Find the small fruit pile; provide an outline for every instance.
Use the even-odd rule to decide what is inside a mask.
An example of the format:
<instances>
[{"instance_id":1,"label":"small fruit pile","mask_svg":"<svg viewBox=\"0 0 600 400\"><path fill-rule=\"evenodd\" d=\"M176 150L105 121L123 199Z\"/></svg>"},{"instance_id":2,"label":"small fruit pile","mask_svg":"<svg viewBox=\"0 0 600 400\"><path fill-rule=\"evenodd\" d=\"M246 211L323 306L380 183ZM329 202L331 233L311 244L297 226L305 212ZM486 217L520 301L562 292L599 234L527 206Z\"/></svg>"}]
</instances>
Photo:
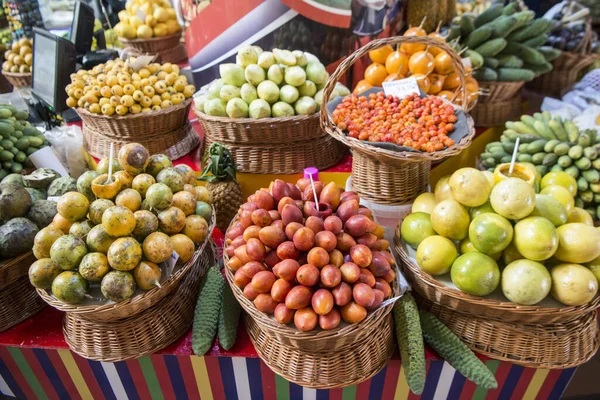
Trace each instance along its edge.
<instances>
[{"instance_id":1,"label":"small fruit pile","mask_svg":"<svg viewBox=\"0 0 600 400\"><path fill-rule=\"evenodd\" d=\"M114 30L118 36L127 39L148 39L154 37L162 37L176 34L181 31L175 11L168 0L133 0L127 2L125 6L126 9L119 12L118 15L120 22L115 25Z\"/></svg>"},{"instance_id":2,"label":"small fruit pile","mask_svg":"<svg viewBox=\"0 0 600 400\"><path fill-rule=\"evenodd\" d=\"M38 169L28 175L23 175L14 173L3 177L0 183L0 259L18 256L29 252L34 244L34 239L39 230L44 228L50 224L57 213L55 201L47 200L47 193L56 193L64 184L69 177L61 178L57 172L50 169Z\"/></svg>"},{"instance_id":3,"label":"small fruit pile","mask_svg":"<svg viewBox=\"0 0 600 400\"><path fill-rule=\"evenodd\" d=\"M399 80L411 76L415 78L420 89L426 94L434 94L453 102L458 96L461 82L458 74L455 70L452 59L449 54L440 48L427 46L419 43L403 43L395 51L392 46L388 45L369 52L369 57L373 63L365 69L364 79L358 82L354 90L357 95L375 87L381 87L383 82ZM476 101L479 94L479 86L476 80L469 76L471 69L466 67L466 86L469 103ZM445 38L437 32L427 35L426 31L420 27L415 27L407 29L403 36L408 37L424 37L428 36L441 42L445 42Z\"/></svg>"},{"instance_id":4,"label":"small fruit pile","mask_svg":"<svg viewBox=\"0 0 600 400\"><path fill-rule=\"evenodd\" d=\"M5 60L2 66L2 70L6 72L17 73L30 73L33 61L32 46L33 45L32 41L26 38L22 38L21 40L15 41L10 45L10 49L5 52L4 55Z\"/></svg>"},{"instance_id":5,"label":"small fruit pile","mask_svg":"<svg viewBox=\"0 0 600 400\"><path fill-rule=\"evenodd\" d=\"M19 111L13 105L5 104L0 104L0 180L10 173L20 173L24 167L33 167L29 160L28 156L49 144L44 135L27 121L29 114L25 111Z\"/></svg>"},{"instance_id":6,"label":"small fruit pile","mask_svg":"<svg viewBox=\"0 0 600 400\"><path fill-rule=\"evenodd\" d=\"M141 144L132 143L122 147L118 154L118 159L105 159L100 162L96 171L87 171L78 178L75 189L63 194L55 205L56 214L50 225L38 232L34 239L33 251L37 261L30 266L29 275L32 286L50 291L59 300L68 304L79 304L88 296L90 285L99 284L102 297L118 303L133 296L137 289L149 290L160 285L161 279L166 273L160 265L170 260L186 263L192 258L197 245L206 240L212 211L208 190L195 185L196 173L186 165L173 166L166 155L150 155ZM111 180L106 172L111 170Z\"/></svg>"},{"instance_id":7,"label":"small fruit pile","mask_svg":"<svg viewBox=\"0 0 600 400\"><path fill-rule=\"evenodd\" d=\"M3 51L4 51L11 48L12 39L12 35L11 34L10 29L7 28L0 31L0 42L2 50Z\"/></svg>"},{"instance_id":8,"label":"small fruit pile","mask_svg":"<svg viewBox=\"0 0 600 400\"><path fill-rule=\"evenodd\" d=\"M183 103L188 98L192 97L195 91L194 84L188 84L186 76L180 73L179 67L175 64L167 63L163 64L153 63L141 68L136 71L130 65L135 59L131 58L127 62L120 59L107 61L106 64L99 64L89 71L81 70L71 76L71 83L65 89L68 95L66 103L69 107L77 107L84 108L93 114L114 115L121 115L144 113L165 109Z\"/></svg>"},{"instance_id":9,"label":"small fruit pile","mask_svg":"<svg viewBox=\"0 0 600 400\"><path fill-rule=\"evenodd\" d=\"M496 168L497 164L509 162L513 153L516 139L520 138L517 158L518 162L534 164L541 175L545 174L550 171L563 171L576 180L577 197L575 199L576 206L587 210L594 219L600 218L600 156L600 139L597 135L595 130L588 130L580 131L573 122L556 117L552 118L549 112L536 113L532 116L526 115L522 116L520 121L506 122L506 129L498 142L492 142L486 145L486 151L481 154L482 165L490 171Z\"/></svg>"},{"instance_id":10,"label":"small fruit pile","mask_svg":"<svg viewBox=\"0 0 600 400\"><path fill-rule=\"evenodd\" d=\"M357 194L353 192L344 192L334 183L315 182L313 187L308 179L300 179L295 186L280 180L274 181L269 189L258 190L240 207L238 219L230 228L226 235L228 266L234 272L234 284L242 289L245 297L253 302L259 311L274 315L280 324L294 323L298 330L310 331L319 326L324 330L335 329L342 320L348 323L358 323L366 318L368 312L377 309L392 293L391 285L395 278L394 260L388 249L388 242L383 239L383 228L374 222L370 210L360 206ZM318 199L318 210L314 198L315 191Z\"/></svg>"},{"instance_id":11,"label":"small fruit pile","mask_svg":"<svg viewBox=\"0 0 600 400\"><path fill-rule=\"evenodd\" d=\"M554 27L547 37L546 44L556 49L571 52L579 51L584 44L587 48L583 49L583 54L588 53L590 49L594 53L600 52L600 43L596 32L592 31L592 41L588 44L582 43L586 38L586 19L591 11L587 8L581 8L576 11L577 5L573 2L563 3L562 8L552 15L551 19L554 23Z\"/></svg>"},{"instance_id":12,"label":"small fruit pile","mask_svg":"<svg viewBox=\"0 0 600 400\"><path fill-rule=\"evenodd\" d=\"M536 181L528 166L516 164L513 175L508 174L509 164L497 166L495 173L468 168L460 169L450 176L441 178L435 188L435 193L427 193L419 196L413 205L411 214L404 219L401 226L402 239L410 246L416 249L416 262L424 272L435 275L450 273L451 282L462 292L476 296L487 296L500 287L505 298L517 304L536 305L549 295L565 305L576 306L587 304L597 295L600 276L600 230L594 228L591 217L583 210L574 206L574 196L577 190L575 180L564 172L550 172L540 180L541 192L535 193ZM505 265L501 271L498 264Z\"/></svg>"},{"instance_id":13,"label":"small fruit pile","mask_svg":"<svg viewBox=\"0 0 600 400\"><path fill-rule=\"evenodd\" d=\"M458 0L460 1L456 1L456 15L460 16L465 13L472 13L475 15L479 15L491 6L492 2L488 0L482 0L462 1Z\"/></svg>"},{"instance_id":14,"label":"small fruit pile","mask_svg":"<svg viewBox=\"0 0 600 400\"><path fill-rule=\"evenodd\" d=\"M270 51L263 51L259 46L248 46L239 50L236 59L236 64L229 63L219 65L220 78L212 83L207 94L195 97L194 106L200 112L208 115L235 118L249 118L287 117L297 115L310 115L316 113L321 106L322 90L329 76L324 67L314 55L297 50L292 51L277 49ZM342 96L349 94L349 90L339 83L332 94L332 98L337 95Z\"/></svg>"},{"instance_id":15,"label":"small fruit pile","mask_svg":"<svg viewBox=\"0 0 600 400\"><path fill-rule=\"evenodd\" d=\"M463 14L458 22L450 26L446 40L458 40L475 69L474 76L480 82L498 81L502 82L517 81L531 81L538 75L553 70L550 62L559 56L560 52L544 45L548 33L552 27L552 22L542 18L534 19L535 12L531 11L517 11L518 7L515 1L504 6L500 3L496 3L476 17L469 14Z\"/></svg>"},{"instance_id":16,"label":"small fruit pile","mask_svg":"<svg viewBox=\"0 0 600 400\"><path fill-rule=\"evenodd\" d=\"M354 94L346 97L336 108L332 114L333 120L341 130L347 131L349 136L362 140L366 140L374 142L389 142L427 152L433 152L441 150L454 144L454 140L446 136L454 130L454 124L458 120L453 107L438 97L432 96L421 98L418 94L414 93L401 100L394 96L385 96L382 91L376 94L372 93L367 97Z\"/></svg>"}]
</instances>

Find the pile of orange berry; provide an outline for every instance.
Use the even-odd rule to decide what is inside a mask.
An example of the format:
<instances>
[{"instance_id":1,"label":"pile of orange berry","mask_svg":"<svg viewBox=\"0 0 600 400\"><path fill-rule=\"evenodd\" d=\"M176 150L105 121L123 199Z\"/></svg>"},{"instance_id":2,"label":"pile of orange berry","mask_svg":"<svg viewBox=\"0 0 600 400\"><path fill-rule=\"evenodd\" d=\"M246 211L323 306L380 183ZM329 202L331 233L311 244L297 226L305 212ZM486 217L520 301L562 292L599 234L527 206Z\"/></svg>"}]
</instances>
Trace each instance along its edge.
<instances>
[{"instance_id":1,"label":"pile of orange berry","mask_svg":"<svg viewBox=\"0 0 600 400\"><path fill-rule=\"evenodd\" d=\"M414 93L402 99L394 96L387 96L382 92L370 94L366 97L353 94L347 97L337 106L332 115L335 124L353 138L375 142L388 142L426 152L432 152L439 151L454 144L454 140L447 136L453 131L457 118L453 107L438 97L432 96L421 98L418 94Z\"/></svg>"}]
</instances>

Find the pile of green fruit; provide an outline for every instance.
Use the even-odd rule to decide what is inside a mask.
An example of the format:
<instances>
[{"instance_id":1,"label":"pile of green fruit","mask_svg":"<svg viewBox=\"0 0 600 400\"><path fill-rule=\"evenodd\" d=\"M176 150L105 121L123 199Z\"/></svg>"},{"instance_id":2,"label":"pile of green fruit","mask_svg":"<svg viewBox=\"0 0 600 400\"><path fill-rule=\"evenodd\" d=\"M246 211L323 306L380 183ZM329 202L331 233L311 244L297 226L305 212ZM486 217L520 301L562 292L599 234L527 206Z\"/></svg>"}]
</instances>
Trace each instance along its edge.
<instances>
[{"instance_id":1,"label":"pile of green fruit","mask_svg":"<svg viewBox=\"0 0 600 400\"><path fill-rule=\"evenodd\" d=\"M18 111L14 106L5 104L0 104L0 160L1 164L0 173L0 180L11 173L20 173L24 167L34 167L28 160L28 156L41 148L49 145L43 134L30 124L27 120L29 114L24 111Z\"/></svg>"},{"instance_id":2,"label":"pile of green fruit","mask_svg":"<svg viewBox=\"0 0 600 400\"><path fill-rule=\"evenodd\" d=\"M177 262L185 263L192 259L198 245L207 239L212 211L210 194L205 187L196 186L196 173L187 165L173 166L171 160L164 154L149 156L147 149L134 142L121 147L117 159L105 159L100 162L96 171L86 171L53 205L54 217L47 226L34 234L32 246L37 261L29 268L29 280L34 287L51 291L58 300L68 304L79 304L88 296L90 284L99 283L101 296L116 303L134 296L136 289L149 290L160 285L165 263L177 257ZM112 168L110 180L107 173Z\"/></svg>"},{"instance_id":3,"label":"pile of green fruit","mask_svg":"<svg viewBox=\"0 0 600 400\"><path fill-rule=\"evenodd\" d=\"M548 72L553 68L550 62L560 55L560 51L544 45L553 26L553 22L545 19L534 19L535 12L531 11L517 11L518 7L515 1L504 6L500 3L495 3L488 9L476 17L469 13L463 14L456 23L449 28L447 41L458 40L461 49L466 49L465 55L470 58L474 71L474 77L479 81L485 82L496 81L506 82L513 81L531 81L538 75Z\"/></svg>"},{"instance_id":4,"label":"pile of green fruit","mask_svg":"<svg viewBox=\"0 0 600 400\"><path fill-rule=\"evenodd\" d=\"M577 195L575 202L576 207L585 208L595 220L600 216L600 160L598 156L600 152L600 139L597 135L595 130L588 130L580 131L572 121L551 117L550 112L535 113L533 116L523 115L520 121L506 123L506 128L499 141L487 144L485 152L481 154L482 165L492 172L498 164L510 162L516 139L520 137L520 143L517 155L517 161L525 163L531 163L535 165L540 174L544 175L548 172L563 171L574 178L577 182Z\"/></svg>"}]
</instances>

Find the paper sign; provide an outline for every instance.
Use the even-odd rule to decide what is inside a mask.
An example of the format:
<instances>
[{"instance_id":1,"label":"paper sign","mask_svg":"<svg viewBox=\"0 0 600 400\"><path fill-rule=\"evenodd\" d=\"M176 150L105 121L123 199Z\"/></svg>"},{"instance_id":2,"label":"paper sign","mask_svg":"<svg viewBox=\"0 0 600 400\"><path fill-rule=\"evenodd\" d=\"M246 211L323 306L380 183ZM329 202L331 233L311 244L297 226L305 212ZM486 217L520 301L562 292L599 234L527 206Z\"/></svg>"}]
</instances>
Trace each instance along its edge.
<instances>
[{"instance_id":1,"label":"paper sign","mask_svg":"<svg viewBox=\"0 0 600 400\"><path fill-rule=\"evenodd\" d=\"M179 257L177 253L173 250L171 256L165 261L166 265L166 269L165 270L166 276L171 276L173 273L173 271Z\"/></svg>"},{"instance_id":2,"label":"paper sign","mask_svg":"<svg viewBox=\"0 0 600 400\"><path fill-rule=\"evenodd\" d=\"M406 97L411 94L416 93L421 93L417 81L413 76L408 78L394 81L384 82L383 83L384 94L387 96L390 95L395 96L401 99Z\"/></svg>"},{"instance_id":3,"label":"paper sign","mask_svg":"<svg viewBox=\"0 0 600 400\"><path fill-rule=\"evenodd\" d=\"M52 149L48 146L41 149L31 154L29 157L31 161L36 168L47 168L52 169L59 173L62 176L69 176L68 172L64 166L60 162L58 158Z\"/></svg>"},{"instance_id":4,"label":"paper sign","mask_svg":"<svg viewBox=\"0 0 600 400\"><path fill-rule=\"evenodd\" d=\"M136 15L144 24L146 16L146 14L140 9L142 8L138 8L136 14Z\"/></svg>"},{"instance_id":5,"label":"paper sign","mask_svg":"<svg viewBox=\"0 0 600 400\"><path fill-rule=\"evenodd\" d=\"M149 56L141 55L143 56L138 56L135 60L135 61L130 62L130 65L134 71L138 71L142 68L148 65L154 58L154 56Z\"/></svg>"},{"instance_id":6,"label":"paper sign","mask_svg":"<svg viewBox=\"0 0 600 400\"><path fill-rule=\"evenodd\" d=\"M466 57L461 59L462 63L465 68L472 68L472 66L471 59L468 57Z\"/></svg>"}]
</instances>

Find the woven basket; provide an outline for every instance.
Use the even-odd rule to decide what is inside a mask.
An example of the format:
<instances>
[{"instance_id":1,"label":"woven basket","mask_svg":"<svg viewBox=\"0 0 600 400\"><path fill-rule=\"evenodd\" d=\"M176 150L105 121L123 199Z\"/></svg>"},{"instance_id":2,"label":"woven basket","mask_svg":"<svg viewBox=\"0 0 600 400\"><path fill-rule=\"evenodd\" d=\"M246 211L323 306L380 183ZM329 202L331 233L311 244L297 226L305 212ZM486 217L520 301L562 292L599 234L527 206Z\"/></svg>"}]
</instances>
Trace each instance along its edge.
<instances>
[{"instance_id":1,"label":"woven basket","mask_svg":"<svg viewBox=\"0 0 600 400\"><path fill-rule=\"evenodd\" d=\"M210 266L216 262L217 248L211 241L202 257L197 258L191 271L177 286L178 289L144 312L118 321L102 322L71 313L66 314L63 323L63 330L65 339L71 350L85 358L107 362L116 362L152 354L179 339L189 328L192 323L200 280Z\"/></svg>"},{"instance_id":2,"label":"woven basket","mask_svg":"<svg viewBox=\"0 0 600 400\"><path fill-rule=\"evenodd\" d=\"M480 96L478 100L478 104L487 103L493 103L512 99L520 94L521 89L525 84L524 80L517 82L479 82L480 88L486 91L486 96ZM473 112L471 112L472 116Z\"/></svg>"},{"instance_id":3,"label":"woven basket","mask_svg":"<svg viewBox=\"0 0 600 400\"><path fill-rule=\"evenodd\" d=\"M181 33L176 34L163 37L158 37L146 39L136 39L130 40L123 38L118 38L125 47L131 47L135 49L139 52L157 56L158 61L176 63L184 61L187 59L187 53L181 41Z\"/></svg>"},{"instance_id":4,"label":"woven basket","mask_svg":"<svg viewBox=\"0 0 600 400\"><path fill-rule=\"evenodd\" d=\"M577 82L579 73L600 57L600 54L582 54L563 51L559 57L552 62L553 66L553 70L540 76L527 84L528 88L548 96L560 97L572 87Z\"/></svg>"},{"instance_id":5,"label":"woven basket","mask_svg":"<svg viewBox=\"0 0 600 400\"><path fill-rule=\"evenodd\" d=\"M38 293L46 303L57 309L71 314L72 317L81 317L91 321L111 323L110 322L134 316L151 307L168 295L174 290L178 288L181 280L191 271L195 271L199 261L206 257L206 252L210 251L210 240L206 239L195 252L191 260L172 274L166 281L162 283L160 288L156 287L141 294L118 303L105 304L101 305L72 305L66 304L60 301L53 296L46 290L38 289ZM207 239L211 237L215 224L215 213L213 208Z\"/></svg>"},{"instance_id":6,"label":"woven basket","mask_svg":"<svg viewBox=\"0 0 600 400\"><path fill-rule=\"evenodd\" d=\"M478 103L475 108L470 112L476 127L487 127L504 126L505 122L509 121L518 120L522 112L522 101L521 94L517 93L514 97L503 100L497 100L492 102Z\"/></svg>"},{"instance_id":7,"label":"woven basket","mask_svg":"<svg viewBox=\"0 0 600 400\"><path fill-rule=\"evenodd\" d=\"M292 174L301 172L308 166L313 166L320 170L333 166L340 161L344 153L344 146L328 135L308 141L292 142L274 145L235 145L218 141L223 144L231 151L236 163L238 172L265 174ZM213 140L208 134L205 138L205 149L208 150Z\"/></svg>"},{"instance_id":8,"label":"woven basket","mask_svg":"<svg viewBox=\"0 0 600 400\"><path fill-rule=\"evenodd\" d=\"M432 312L437 316L474 351L494 359L513 363L532 368L555 369L565 369L580 365L588 361L597 352L599 343L597 311L592 310L582 315L578 319L565 323L526 325L484 319L456 312L455 310L418 298L421 307Z\"/></svg>"},{"instance_id":9,"label":"woven basket","mask_svg":"<svg viewBox=\"0 0 600 400\"><path fill-rule=\"evenodd\" d=\"M6 260L0 263L0 333L31 317L45 307L45 303L40 299L35 290L30 284L28 274L29 267L35 260L32 251L23 255Z\"/></svg>"},{"instance_id":10,"label":"woven basket","mask_svg":"<svg viewBox=\"0 0 600 400\"><path fill-rule=\"evenodd\" d=\"M348 136L334 124L330 118L326 107L321 107L321 127L330 135L350 148L354 158L352 176L353 188L362 198L386 205L394 205L411 203L422 191L428 185L431 163L458 154L469 145L475 134L473 119L467 114L468 132L459 142L444 150L432 153L412 152L398 152L381 148ZM427 45L440 47L450 55L461 82L461 88L458 100L464 107L468 106L464 70L460 59L454 50L447 45L429 37L392 37L383 39L374 40L358 50L344 60L330 77L323 91L323 105L327 104L336 83L340 78L357 60L366 55L370 51L388 45L394 45L404 43L422 43Z\"/></svg>"},{"instance_id":11,"label":"woven basket","mask_svg":"<svg viewBox=\"0 0 600 400\"><path fill-rule=\"evenodd\" d=\"M325 388L342 387L356 384L365 380L379 372L388 362L394 350L392 318L390 313L394 304L388 304L370 313L362 322L355 324L346 324L333 330L304 332L298 330L294 327L280 324L273 318L257 310L253 302L245 297L241 289L234 284L232 269L225 267L226 277L236 298L246 313L246 323L250 337L259 355L272 370L289 380L303 386L314 388ZM224 265L228 264L229 258L225 251L223 257ZM395 284L392 288L395 297L400 292ZM231 226L236 222L237 218L232 221Z\"/></svg>"},{"instance_id":12,"label":"woven basket","mask_svg":"<svg viewBox=\"0 0 600 400\"><path fill-rule=\"evenodd\" d=\"M12 85L2 73L0 76L0 93L9 93L13 91L13 87Z\"/></svg>"},{"instance_id":13,"label":"woven basket","mask_svg":"<svg viewBox=\"0 0 600 400\"><path fill-rule=\"evenodd\" d=\"M3 71L2 73L4 76L14 88L26 87L30 87L32 83L32 73L15 73Z\"/></svg>"},{"instance_id":14,"label":"woven basket","mask_svg":"<svg viewBox=\"0 0 600 400\"><path fill-rule=\"evenodd\" d=\"M171 131L157 134L152 136L148 135L134 140L123 140L119 138L110 136L89 128L84 125L83 129L84 147L90 154L97 158L101 158L108 157L110 153L110 144L113 143L116 151L126 144L134 141L142 144L148 149L151 154L164 154L173 160L183 157L200 144L200 138L190 123L186 122L184 125Z\"/></svg>"},{"instance_id":15,"label":"woven basket","mask_svg":"<svg viewBox=\"0 0 600 400\"><path fill-rule=\"evenodd\" d=\"M548 307L538 306L526 306L507 301L506 302L469 295L460 291L447 286L421 270L417 264L411 259L405 250L404 245L401 241L400 230L403 219L399 221L394 240L395 250L402 260L403 268L406 278L411 282L413 290L426 299L436 304L466 315L505 323L536 324L551 324L566 323L579 320L591 312L595 311L600 304L600 296L596 296L590 303L580 306Z\"/></svg>"}]
</instances>

